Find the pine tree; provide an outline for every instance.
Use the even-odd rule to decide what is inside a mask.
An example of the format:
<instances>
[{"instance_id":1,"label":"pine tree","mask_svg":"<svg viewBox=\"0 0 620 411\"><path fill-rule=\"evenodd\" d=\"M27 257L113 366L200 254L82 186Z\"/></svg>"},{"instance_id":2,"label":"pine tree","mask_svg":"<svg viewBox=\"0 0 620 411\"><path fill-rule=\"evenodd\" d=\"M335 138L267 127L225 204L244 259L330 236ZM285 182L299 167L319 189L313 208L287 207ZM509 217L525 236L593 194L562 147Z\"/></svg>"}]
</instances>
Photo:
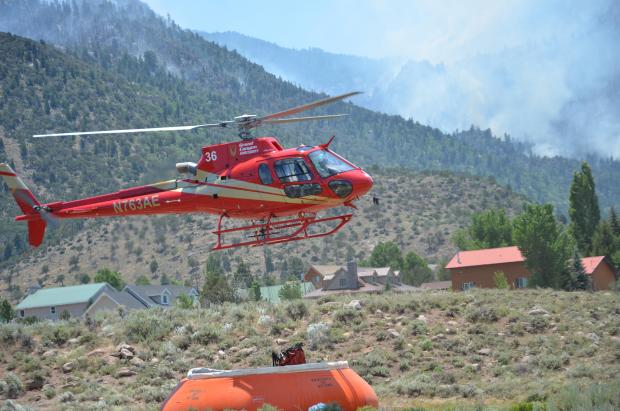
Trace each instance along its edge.
<instances>
[{"instance_id":1,"label":"pine tree","mask_svg":"<svg viewBox=\"0 0 620 411\"><path fill-rule=\"evenodd\" d=\"M432 272L425 260L412 251L405 256L400 276L403 283L411 285L418 286L425 282L429 282L433 280L433 276Z\"/></svg>"},{"instance_id":2,"label":"pine tree","mask_svg":"<svg viewBox=\"0 0 620 411\"><path fill-rule=\"evenodd\" d=\"M599 224L596 229L593 235L592 242L592 255L599 256L604 256L609 257L613 255L616 250L616 238L613 233L611 226L608 222L603 220Z\"/></svg>"},{"instance_id":3,"label":"pine tree","mask_svg":"<svg viewBox=\"0 0 620 411\"><path fill-rule=\"evenodd\" d=\"M233 302L236 300L234 291L224 275L214 272L205 270L205 281L201 293L201 299L207 304L220 304L226 302Z\"/></svg>"},{"instance_id":4,"label":"pine tree","mask_svg":"<svg viewBox=\"0 0 620 411\"><path fill-rule=\"evenodd\" d=\"M585 290L589 288L589 278L585 272L582 262L582 258L577 249L575 249L573 255L571 267L571 276L573 280L574 289L581 290Z\"/></svg>"},{"instance_id":5,"label":"pine tree","mask_svg":"<svg viewBox=\"0 0 620 411\"><path fill-rule=\"evenodd\" d=\"M252 283L252 278L250 270L247 264L242 260L240 260L236 270L234 274L234 283L239 287L251 288L250 287Z\"/></svg>"},{"instance_id":6,"label":"pine tree","mask_svg":"<svg viewBox=\"0 0 620 411\"><path fill-rule=\"evenodd\" d=\"M570 226L571 232L576 241L581 253L589 255L592 249L592 240L594 232L600 221L600 211L591 169L587 162L583 162L581 166L581 171L574 172L573 181L570 188L569 201L569 214L571 222Z\"/></svg>"},{"instance_id":7,"label":"pine tree","mask_svg":"<svg viewBox=\"0 0 620 411\"><path fill-rule=\"evenodd\" d=\"M251 295L253 300L256 301L260 301L262 297L261 293L260 284L255 279L252 283L251 290Z\"/></svg>"},{"instance_id":8,"label":"pine tree","mask_svg":"<svg viewBox=\"0 0 620 411\"><path fill-rule=\"evenodd\" d=\"M610 210L610 214L609 221L613 232L615 236L620 238L620 221L619 221L614 208L612 207Z\"/></svg>"},{"instance_id":9,"label":"pine tree","mask_svg":"<svg viewBox=\"0 0 620 411\"><path fill-rule=\"evenodd\" d=\"M15 312L13 310L11 305L8 300L4 299L0 302L0 320L7 323L11 321L15 316Z\"/></svg>"}]
</instances>

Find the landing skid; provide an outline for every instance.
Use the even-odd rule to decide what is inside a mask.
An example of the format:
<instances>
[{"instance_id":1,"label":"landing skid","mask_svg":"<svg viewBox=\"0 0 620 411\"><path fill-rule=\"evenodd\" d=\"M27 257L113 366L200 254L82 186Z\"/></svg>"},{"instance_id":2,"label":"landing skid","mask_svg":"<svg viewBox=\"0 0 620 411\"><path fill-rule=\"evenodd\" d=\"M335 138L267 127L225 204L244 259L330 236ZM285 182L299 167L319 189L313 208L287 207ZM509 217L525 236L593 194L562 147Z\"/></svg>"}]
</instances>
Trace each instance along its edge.
<instances>
[{"instance_id":1,"label":"landing skid","mask_svg":"<svg viewBox=\"0 0 620 411\"><path fill-rule=\"evenodd\" d=\"M270 216L266 221L254 222L250 225L226 229L222 229L222 223L227 216L224 214L220 215L217 230L212 232L218 236L217 242L212 250L219 250L238 247L251 246L249 247L275 244L321 237L327 236L336 232L352 219L353 214L348 214L337 216L317 218L316 214L302 213L297 217L280 220L275 220ZM309 233L308 229L314 225L328 222L335 221L336 225L332 228L326 231L317 233ZM235 242L226 242L223 237L234 233L242 234L246 234L250 240Z\"/></svg>"}]
</instances>

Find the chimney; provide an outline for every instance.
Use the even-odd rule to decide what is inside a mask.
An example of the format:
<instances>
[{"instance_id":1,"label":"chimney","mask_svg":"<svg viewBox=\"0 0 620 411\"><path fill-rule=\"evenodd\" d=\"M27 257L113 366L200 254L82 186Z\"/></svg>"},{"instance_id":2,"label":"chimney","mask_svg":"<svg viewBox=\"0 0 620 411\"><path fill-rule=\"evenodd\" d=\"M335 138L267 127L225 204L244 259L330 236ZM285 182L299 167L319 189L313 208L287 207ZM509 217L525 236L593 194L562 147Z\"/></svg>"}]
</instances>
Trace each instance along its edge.
<instances>
[{"instance_id":1,"label":"chimney","mask_svg":"<svg viewBox=\"0 0 620 411\"><path fill-rule=\"evenodd\" d=\"M347 262L347 287L350 289L358 289L358 276L357 263L354 261L351 261Z\"/></svg>"},{"instance_id":2,"label":"chimney","mask_svg":"<svg viewBox=\"0 0 620 411\"><path fill-rule=\"evenodd\" d=\"M461 249L457 248L457 253L456 255L457 259L457 263L460 264L461 264L460 255L460 250Z\"/></svg>"}]
</instances>

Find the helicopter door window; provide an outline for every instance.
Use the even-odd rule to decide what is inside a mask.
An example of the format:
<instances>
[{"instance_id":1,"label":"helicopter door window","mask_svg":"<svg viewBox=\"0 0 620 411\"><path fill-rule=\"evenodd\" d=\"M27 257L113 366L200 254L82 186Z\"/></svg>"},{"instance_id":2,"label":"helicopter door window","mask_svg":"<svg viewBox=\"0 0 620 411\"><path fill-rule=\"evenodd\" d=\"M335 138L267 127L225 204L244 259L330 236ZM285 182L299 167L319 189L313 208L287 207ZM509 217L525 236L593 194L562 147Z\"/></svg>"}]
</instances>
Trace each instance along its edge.
<instances>
[{"instance_id":1,"label":"helicopter door window","mask_svg":"<svg viewBox=\"0 0 620 411\"><path fill-rule=\"evenodd\" d=\"M269 185L273 183L273 180L271 172L267 164L264 163L259 165L259 170L258 174L262 184Z\"/></svg>"},{"instance_id":2,"label":"helicopter door window","mask_svg":"<svg viewBox=\"0 0 620 411\"><path fill-rule=\"evenodd\" d=\"M310 159L321 177L325 178L348 171L354 170L354 167L344 161L334 154L330 152L322 150L318 150L309 154Z\"/></svg>"},{"instance_id":3,"label":"helicopter door window","mask_svg":"<svg viewBox=\"0 0 620 411\"><path fill-rule=\"evenodd\" d=\"M305 161L301 158L291 158L277 161L274 164L276 173L281 182L285 183L290 182L308 181L312 180L312 175Z\"/></svg>"}]
</instances>

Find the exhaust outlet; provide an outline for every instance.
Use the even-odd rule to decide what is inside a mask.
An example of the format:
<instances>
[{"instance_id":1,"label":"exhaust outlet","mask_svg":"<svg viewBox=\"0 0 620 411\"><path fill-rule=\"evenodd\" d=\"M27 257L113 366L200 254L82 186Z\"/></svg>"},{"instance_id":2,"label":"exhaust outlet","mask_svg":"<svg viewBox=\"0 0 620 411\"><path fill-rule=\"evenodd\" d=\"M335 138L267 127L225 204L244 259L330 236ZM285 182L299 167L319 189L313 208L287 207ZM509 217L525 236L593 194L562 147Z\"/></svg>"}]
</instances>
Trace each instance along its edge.
<instances>
[{"instance_id":1,"label":"exhaust outlet","mask_svg":"<svg viewBox=\"0 0 620 411\"><path fill-rule=\"evenodd\" d=\"M192 162L184 162L182 163L176 163L176 169L179 174L190 174L195 176L196 174L197 164Z\"/></svg>"}]
</instances>

